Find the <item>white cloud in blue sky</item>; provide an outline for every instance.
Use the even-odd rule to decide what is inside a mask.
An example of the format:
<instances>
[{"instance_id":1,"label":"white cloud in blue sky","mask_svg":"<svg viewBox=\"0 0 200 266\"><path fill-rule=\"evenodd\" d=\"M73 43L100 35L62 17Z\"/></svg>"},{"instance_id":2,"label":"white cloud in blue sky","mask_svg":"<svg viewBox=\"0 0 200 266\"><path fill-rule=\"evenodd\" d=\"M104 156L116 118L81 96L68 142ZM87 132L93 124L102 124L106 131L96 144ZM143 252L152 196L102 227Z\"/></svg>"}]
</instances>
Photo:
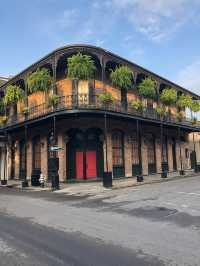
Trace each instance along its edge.
<instances>
[{"instance_id":1,"label":"white cloud in blue sky","mask_svg":"<svg viewBox=\"0 0 200 266\"><path fill-rule=\"evenodd\" d=\"M8 0L1 3L0 16L0 30L1 34L0 51L0 75L4 75L15 74L52 50L64 45L72 43L88 43L103 47L131 60L165 77L181 84L198 92L200 85L199 75L200 41L200 0L79 0L75 1L63 0L37 0L33 1L21 0L16 1Z\"/></svg>"}]
</instances>

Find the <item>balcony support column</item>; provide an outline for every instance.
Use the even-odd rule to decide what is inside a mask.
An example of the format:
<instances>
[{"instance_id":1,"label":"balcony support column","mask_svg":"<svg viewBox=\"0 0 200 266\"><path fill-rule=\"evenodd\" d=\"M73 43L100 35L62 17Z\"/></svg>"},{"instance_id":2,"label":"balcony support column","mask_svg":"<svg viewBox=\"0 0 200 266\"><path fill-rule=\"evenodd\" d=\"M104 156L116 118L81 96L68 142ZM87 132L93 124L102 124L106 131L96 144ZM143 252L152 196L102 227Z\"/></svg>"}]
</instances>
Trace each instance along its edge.
<instances>
[{"instance_id":1,"label":"balcony support column","mask_svg":"<svg viewBox=\"0 0 200 266\"><path fill-rule=\"evenodd\" d=\"M179 126L178 130L179 144L180 147L179 148L180 164L180 175L184 175L185 174L184 171L183 167L182 154L181 139L181 131Z\"/></svg>"},{"instance_id":2,"label":"balcony support column","mask_svg":"<svg viewBox=\"0 0 200 266\"><path fill-rule=\"evenodd\" d=\"M57 94L57 88L56 84L57 76L57 72L58 58L55 54L52 61L53 80L52 88L53 94Z\"/></svg>"},{"instance_id":3,"label":"balcony support column","mask_svg":"<svg viewBox=\"0 0 200 266\"><path fill-rule=\"evenodd\" d=\"M101 79L103 86L103 91L106 92L105 76L105 72L106 62L104 56L102 56L100 57L101 71Z\"/></svg>"}]
</instances>

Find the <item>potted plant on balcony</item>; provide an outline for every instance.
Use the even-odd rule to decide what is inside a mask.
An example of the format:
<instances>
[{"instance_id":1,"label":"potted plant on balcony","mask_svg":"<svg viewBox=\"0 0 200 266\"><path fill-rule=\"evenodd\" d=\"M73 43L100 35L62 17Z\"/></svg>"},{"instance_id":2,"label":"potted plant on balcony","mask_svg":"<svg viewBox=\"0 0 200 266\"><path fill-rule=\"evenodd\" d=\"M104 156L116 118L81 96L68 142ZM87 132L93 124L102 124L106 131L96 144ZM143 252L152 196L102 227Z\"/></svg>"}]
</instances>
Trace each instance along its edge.
<instances>
[{"instance_id":1,"label":"potted plant on balcony","mask_svg":"<svg viewBox=\"0 0 200 266\"><path fill-rule=\"evenodd\" d=\"M138 88L138 92L140 96L147 99L152 99L153 101L156 97L156 81L155 81L150 78L146 78L139 84Z\"/></svg>"},{"instance_id":2,"label":"potted plant on balcony","mask_svg":"<svg viewBox=\"0 0 200 266\"><path fill-rule=\"evenodd\" d=\"M17 103L24 100L24 92L19 86L15 85L10 85L6 88L6 92L4 98L4 102L5 106L9 106L8 105L12 108L12 115L15 115L17 113L16 106Z\"/></svg>"},{"instance_id":3,"label":"potted plant on balcony","mask_svg":"<svg viewBox=\"0 0 200 266\"><path fill-rule=\"evenodd\" d=\"M73 55L67 59L67 78L68 78L74 81L73 83L74 85L75 95L76 99L75 104L78 104L78 99L77 94L78 96L78 91L79 81L83 80L87 80L87 81L94 78L95 70L96 70L95 63L91 56L82 54L83 53L79 53L74 55Z\"/></svg>"},{"instance_id":4,"label":"potted plant on balcony","mask_svg":"<svg viewBox=\"0 0 200 266\"><path fill-rule=\"evenodd\" d=\"M9 85L6 89L6 93L4 97L4 101L5 105L10 105L15 104L20 101L24 100L24 92L19 86L15 85Z\"/></svg>"},{"instance_id":5,"label":"potted plant on balcony","mask_svg":"<svg viewBox=\"0 0 200 266\"><path fill-rule=\"evenodd\" d=\"M50 96L49 94L47 105L47 107L54 107L52 108L56 107L59 102L60 96L56 94L51 94Z\"/></svg>"},{"instance_id":6,"label":"potted plant on balcony","mask_svg":"<svg viewBox=\"0 0 200 266\"><path fill-rule=\"evenodd\" d=\"M133 73L131 69L126 66L120 66L111 71L110 77L113 85L121 89L121 97L122 107L125 111L127 108L127 90L131 88L133 84Z\"/></svg>"},{"instance_id":7,"label":"potted plant on balcony","mask_svg":"<svg viewBox=\"0 0 200 266\"><path fill-rule=\"evenodd\" d=\"M44 68L38 68L38 69L28 76L27 81L28 87L28 91L29 93L33 93L39 91L45 92L47 95L47 93L51 86L52 82L52 78L48 69Z\"/></svg>"},{"instance_id":8,"label":"potted plant on balcony","mask_svg":"<svg viewBox=\"0 0 200 266\"><path fill-rule=\"evenodd\" d=\"M196 101L193 101L191 105L191 111L194 113L200 112L200 103ZM197 117L192 117L192 124L197 124Z\"/></svg>"},{"instance_id":9,"label":"potted plant on balcony","mask_svg":"<svg viewBox=\"0 0 200 266\"><path fill-rule=\"evenodd\" d=\"M24 107L23 108L21 112L23 114L25 114L23 115L29 114L30 110L30 107L26 106Z\"/></svg>"},{"instance_id":10,"label":"potted plant on balcony","mask_svg":"<svg viewBox=\"0 0 200 266\"><path fill-rule=\"evenodd\" d=\"M182 111L180 111L176 113L176 117L180 123L181 121L182 123L184 116L184 115Z\"/></svg>"},{"instance_id":11,"label":"potted plant on balcony","mask_svg":"<svg viewBox=\"0 0 200 266\"><path fill-rule=\"evenodd\" d=\"M192 104L193 100L192 102L192 97L189 95L182 94L178 99L177 104L178 107L182 109L187 108L191 108Z\"/></svg>"},{"instance_id":12,"label":"potted plant on balcony","mask_svg":"<svg viewBox=\"0 0 200 266\"><path fill-rule=\"evenodd\" d=\"M100 94L99 93L98 98L105 108L109 108L113 102L114 100L114 99L111 93L107 92L104 92Z\"/></svg>"},{"instance_id":13,"label":"potted plant on balcony","mask_svg":"<svg viewBox=\"0 0 200 266\"><path fill-rule=\"evenodd\" d=\"M163 105L159 105L156 107L156 111L162 120L163 120L167 112L167 110L165 106Z\"/></svg>"},{"instance_id":14,"label":"potted plant on balcony","mask_svg":"<svg viewBox=\"0 0 200 266\"><path fill-rule=\"evenodd\" d=\"M160 96L160 101L164 104L168 106L170 106L176 103L177 99L177 91L175 89L171 88L167 88L163 90Z\"/></svg>"},{"instance_id":15,"label":"potted plant on balcony","mask_svg":"<svg viewBox=\"0 0 200 266\"><path fill-rule=\"evenodd\" d=\"M131 103L131 107L135 110L140 112L141 114L144 108L143 104L142 103L140 100L133 100Z\"/></svg>"},{"instance_id":16,"label":"potted plant on balcony","mask_svg":"<svg viewBox=\"0 0 200 266\"><path fill-rule=\"evenodd\" d=\"M0 115L0 126L2 126L6 124L8 120L8 117L6 115L2 115L1 117Z\"/></svg>"}]
</instances>

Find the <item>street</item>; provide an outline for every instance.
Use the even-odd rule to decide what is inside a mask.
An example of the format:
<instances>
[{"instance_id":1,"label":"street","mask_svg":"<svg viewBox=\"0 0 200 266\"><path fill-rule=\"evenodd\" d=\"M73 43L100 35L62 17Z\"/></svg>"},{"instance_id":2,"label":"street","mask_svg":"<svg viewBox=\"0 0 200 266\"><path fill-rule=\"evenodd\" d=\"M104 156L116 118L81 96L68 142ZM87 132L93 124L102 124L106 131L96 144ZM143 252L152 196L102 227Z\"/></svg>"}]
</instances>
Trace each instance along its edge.
<instances>
[{"instance_id":1,"label":"street","mask_svg":"<svg viewBox=\"0 0 200 266\"><path fill-rule=\"evenodd\" d=\"M28 192L10 188L0 188L0 266L7 266L24 265L28 266L59 265L115 265L124 266L128 265L145 266L160 266L165 265L200 266L200 177L196 176L167 182L107 191L92 195L67 195L49 192Z\"/></svg>"}]
</instances>

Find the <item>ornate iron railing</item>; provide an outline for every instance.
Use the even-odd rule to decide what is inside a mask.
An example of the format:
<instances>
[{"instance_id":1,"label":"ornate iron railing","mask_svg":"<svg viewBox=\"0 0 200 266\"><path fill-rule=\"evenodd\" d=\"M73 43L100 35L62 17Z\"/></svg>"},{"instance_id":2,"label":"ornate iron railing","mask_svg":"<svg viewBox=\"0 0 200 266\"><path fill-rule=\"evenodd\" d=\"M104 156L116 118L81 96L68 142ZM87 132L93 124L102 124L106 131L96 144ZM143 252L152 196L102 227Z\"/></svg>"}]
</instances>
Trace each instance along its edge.
<instances>
[{"instance_id":1,"label":"ornate iron railing","mask_svg":"<svg viewBox=\"0 0 200 266\"><path fill-rule=\"evenodd\" d=\"M5 127L14 125L25 121L42 117L57 111L79 109L88 109L103 110L132 115L145 118L150 119L168 122L172 122L181 124L189 126L193 125L191 120L184 118L180 121L177 118L177 117L171 114L168 114L162 117L157 113L155 109L151 108L147 108L142 111L137 110L132 107L129 102L126 108L120 103L122 102L118 100L114 100L111 102L102 102L97 95L81 94L76 95L71 95L61 96L58 101L58 103L54 106L49 106L45 103L35 106L30 108L28 114L23 114L19 113L14 115L8 119L7 123L0 127ZM200 128L200 124L198 121L194 126Z\"/></svg>"}]
</instances>

